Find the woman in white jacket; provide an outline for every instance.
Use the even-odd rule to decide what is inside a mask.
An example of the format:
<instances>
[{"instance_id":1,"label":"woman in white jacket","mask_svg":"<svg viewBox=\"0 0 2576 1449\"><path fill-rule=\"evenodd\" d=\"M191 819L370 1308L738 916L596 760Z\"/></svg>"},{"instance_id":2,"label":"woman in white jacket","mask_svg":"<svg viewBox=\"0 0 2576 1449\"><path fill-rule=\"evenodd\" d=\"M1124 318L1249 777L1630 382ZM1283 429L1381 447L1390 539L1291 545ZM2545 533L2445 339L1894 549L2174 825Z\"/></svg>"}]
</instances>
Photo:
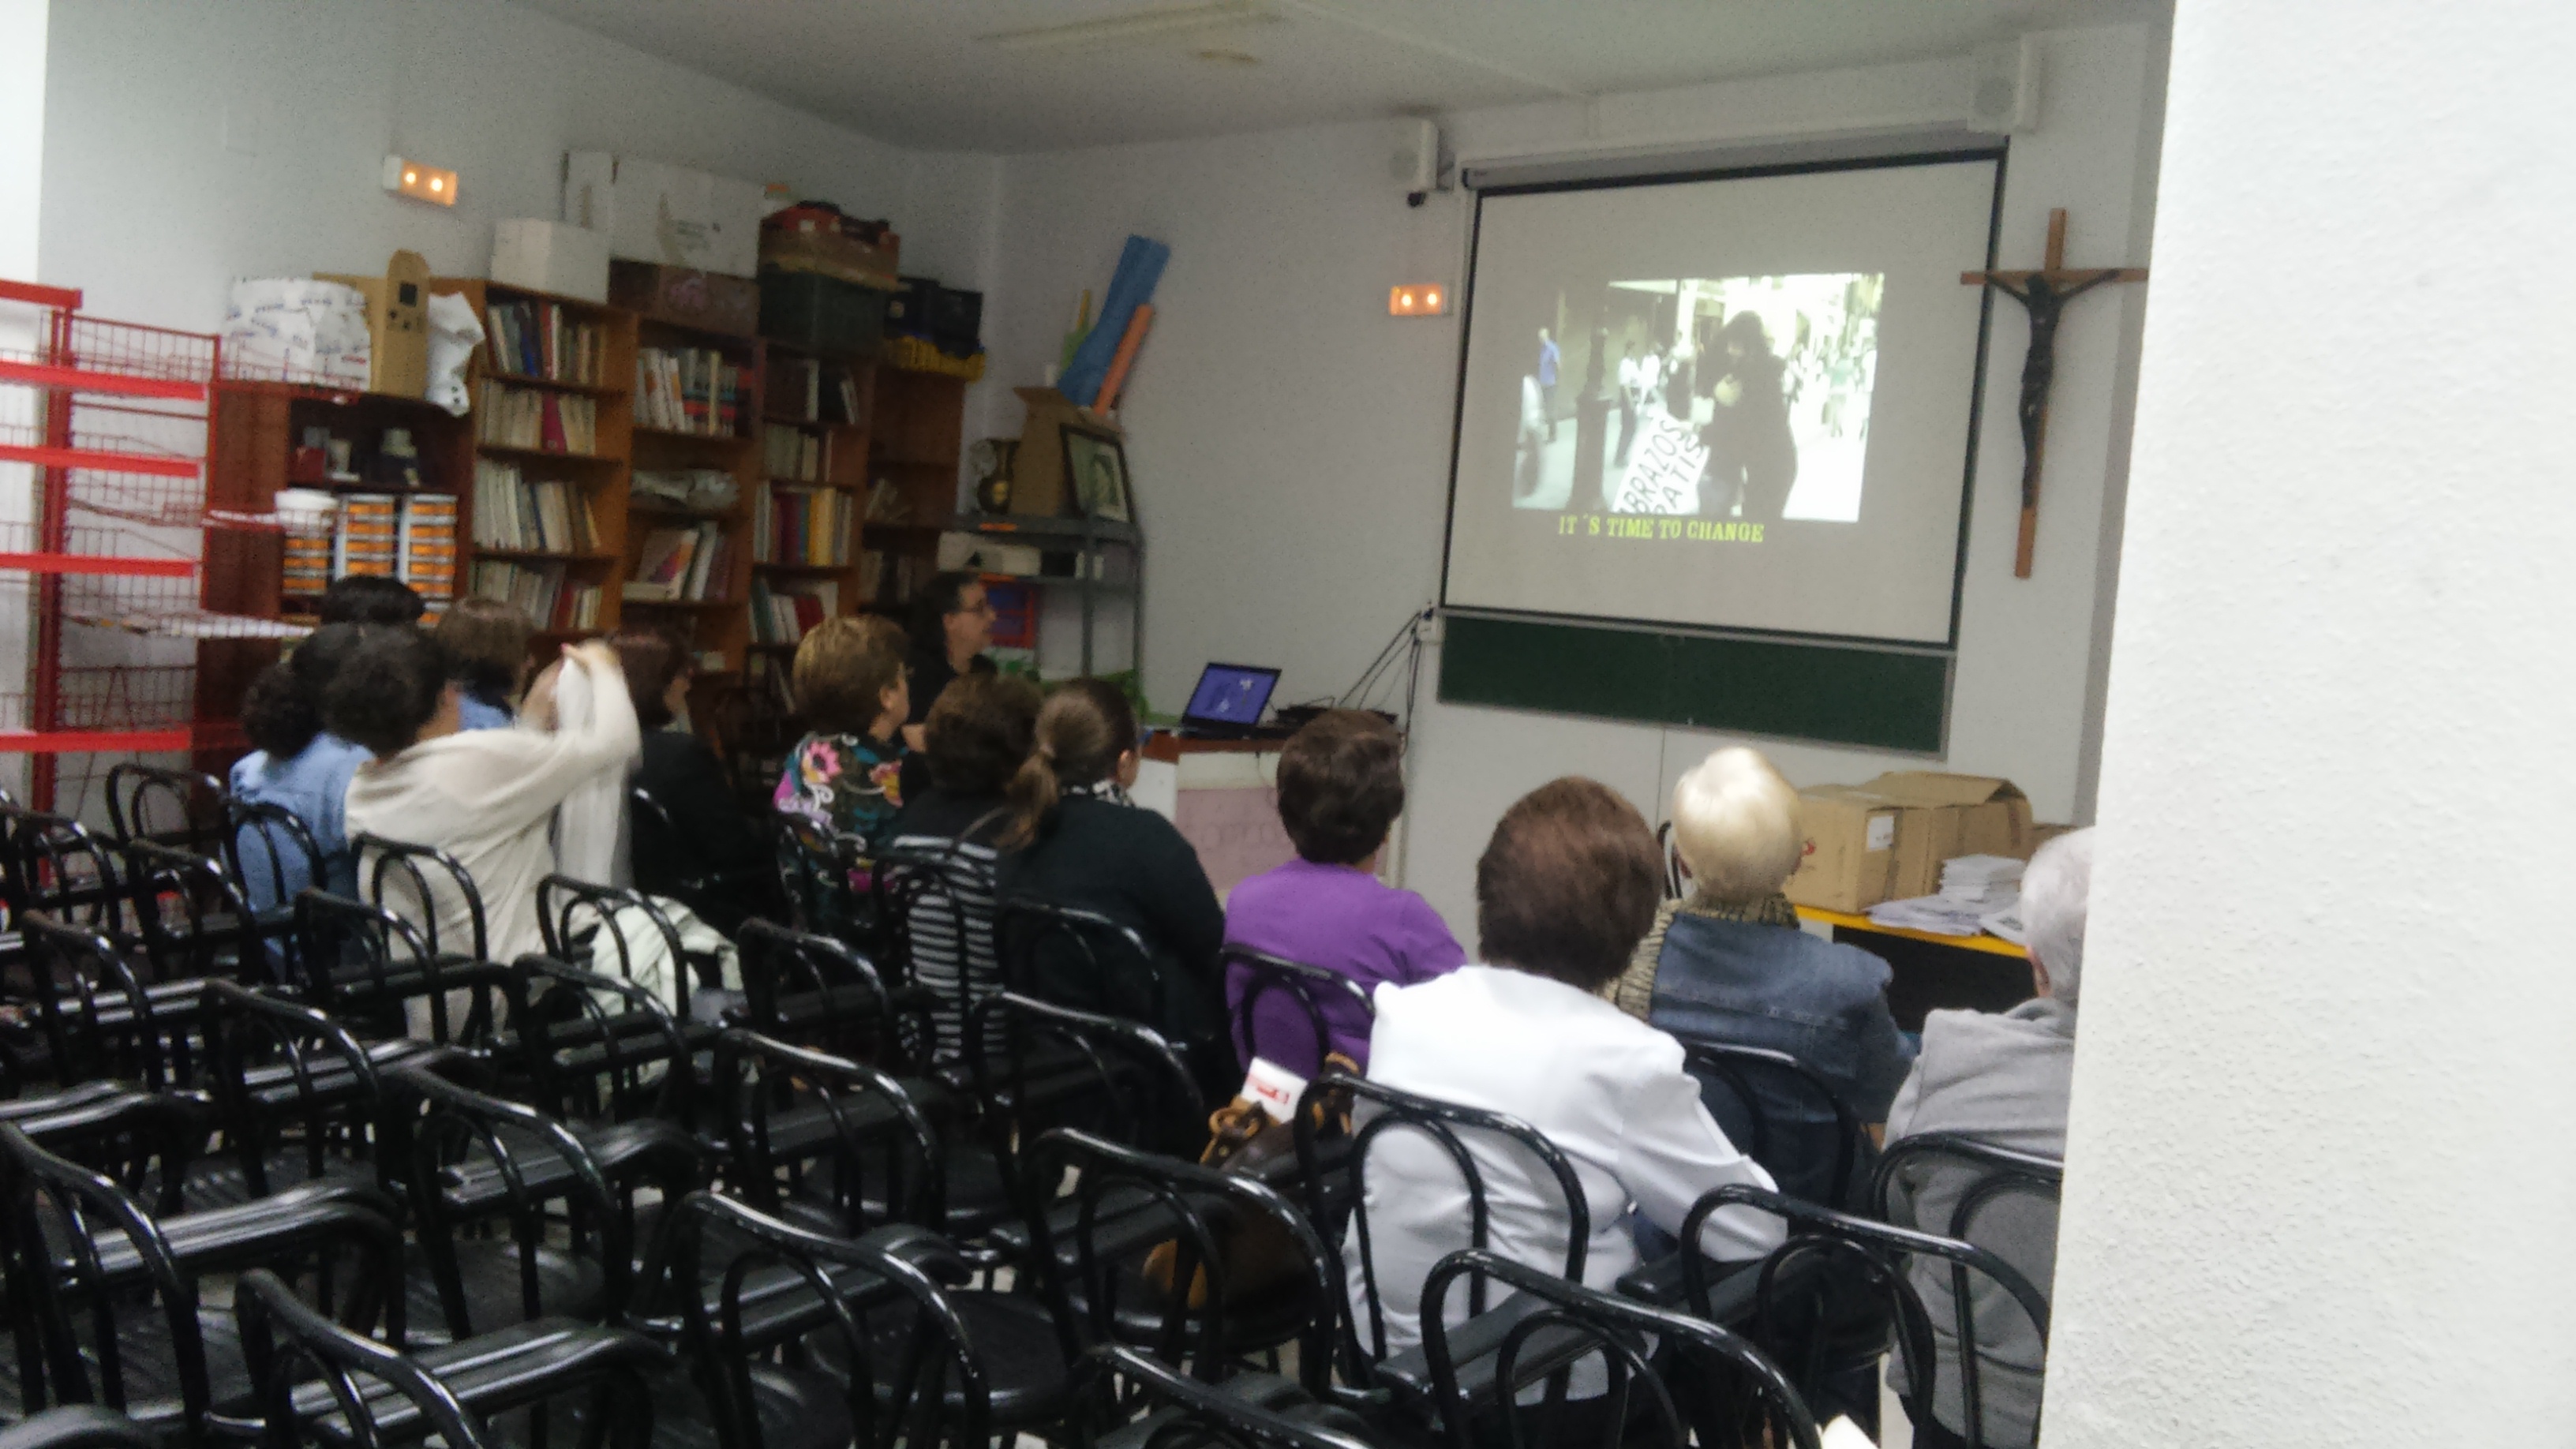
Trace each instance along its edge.
<instances>
[{"instance_id":1,"label":"woman in white jacket","mask_svg":"<svg viewBox=\"0 0 2576 1449\"><path fill-rule=\"evenodd\" d=\"M1506 811L1477 867L1478 928L1483 961L1415 986L1378 988L1368 1077L1409 1093L1509 1115L1534 1126L1570 1159L1584 1192L1590 1229L1583 1281L1604 1289L1639 1263L1626 1218L1631 1208L1674 1235L1698 1197L1724 1184L1773 1185L1767 1174L1729 1142L1704 1107L1679 1043L1595 994L1618 975L1652 920L1660 893L1660 852L1638 811L1604 784L1571 776L1539 788ZM1375 1139L1363 1174L1372 1259L1390 1355L1418 1345L1422 1280L1443 1256L1469 1246L1468 1193L1447 1153L1420 1133L1395 1129ZM1561 1272L1572 1220L1556 1182L1526 1151L1488 1133L1461 1133L1489 1196L1491 1250L1534 1267ZM1712 1215L1702 1242L1720 1260L1756 1260L1783 1239L1782 1223L1770 1215L1739 1206ZM1356 1238L1344 1247L1358 1323L1369 1324ZM1569 1392L1578 1400L1604 1392L1597 1364L1576 1373ZM1463 1317L1466 1294L1452 1292L1449 1313Z\"/></svg>"},{"instance_id":2,"label":"woman in white jacket","mask_svg":"<svg viewBox=\"0 0 2576 1449\"><path fill-rule=\"evenodd\" d=\"M436 847L452 855L472 877L485 909L489 955L503 962L544 949L536 896L538 883L556 868L548 830L557 806L581 787L607 774L622 777L640 748L638 726L616 653L600 641L566 647L563 668L586 673L594 706L586 723L554 730L550 691L536 691L518 728L460 730L461 687L450 682L445 654L432 635L415 627L374 627L325 695L324 716L334 732L373 751L377 758L358 769L345 798L348 831ZM433 918L443 950L467 949L472 933L465 903L433 884ZM412 1031L426 1034L426 1005L415 1002Z\"/></svg>"}]
</instances>

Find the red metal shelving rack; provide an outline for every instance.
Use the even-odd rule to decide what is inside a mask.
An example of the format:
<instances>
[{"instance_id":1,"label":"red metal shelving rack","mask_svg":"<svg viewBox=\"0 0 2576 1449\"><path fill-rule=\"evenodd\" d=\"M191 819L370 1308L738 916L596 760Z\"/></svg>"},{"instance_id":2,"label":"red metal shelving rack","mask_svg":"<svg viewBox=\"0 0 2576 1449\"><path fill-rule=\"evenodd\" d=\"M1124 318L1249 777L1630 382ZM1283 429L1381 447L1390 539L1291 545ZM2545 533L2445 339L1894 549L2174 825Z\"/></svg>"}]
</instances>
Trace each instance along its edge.
<instances>
[{"instance_id":1,"label":"red metal shelving rack","mask_svg":"<svg viewBox=\"0 0 2576 1449\"><path fill-rule=\"evenodd\" d=\"M211 735L230 735L230 722L195 720L194 666L158 663L64 663L66 626L177 639L294 637L305 631L276 621L209 612L202 607L199 577L205 528L279 530L276 517L209 509L206 504L210 387L219 370L216 337L81 316L79 291L0 280L0 301L39 309L34 347L0 351L0 387L33 390L32 420L0 426L0 461L33 469L31 490L0 490L0 585L24 589L32 622L27 678L0 681L0 753L28 754L31 805L51 809L60 755L189 751Z\"/></svg>"}]
</instances>

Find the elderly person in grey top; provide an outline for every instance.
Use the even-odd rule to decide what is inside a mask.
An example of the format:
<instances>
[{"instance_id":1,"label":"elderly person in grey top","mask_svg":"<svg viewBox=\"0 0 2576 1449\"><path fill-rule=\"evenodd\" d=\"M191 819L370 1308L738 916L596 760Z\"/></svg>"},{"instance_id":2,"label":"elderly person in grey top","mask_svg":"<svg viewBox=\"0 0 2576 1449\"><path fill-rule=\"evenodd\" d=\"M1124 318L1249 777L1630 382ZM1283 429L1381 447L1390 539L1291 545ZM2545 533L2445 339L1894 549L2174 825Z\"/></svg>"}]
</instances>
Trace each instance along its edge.
<instances>
[{"instance_id":1,"label":"elderly person in grey top","mask_svg":"<svg viewBox=\"0 0 2576 1449\"><path fill-rule=\"evenodd\" d=\"M2091 829L2057 837L2039 850L2024 873L2020 904L2036 996L2008 1012L1936 1011L1927 1015L1919 1058L1895 1099L1886 1124L1889 1144L1914 1134L1949 1133L2015 1152L2063 1159L2092 855ZM1998 1284L1971 1274L1983 1444L2005 1449L2032 1444L2042 1391L2044 1347L2025 1313ZM1932 1423L1916 1425L1916 1444L1931 1449L1966 1443L1950 1268L1927 1259L1916 1262L1910 1275L1932 1321L1938 1359ZM2056 1229L2055 1204L2024 1194L2008 1194L1981 1211L1968 1236L2003 1258L2046 1294L2053 1275ZM1979 1173L1963 1165L1903 1176L1892 1188L1888 1216L1899 1224L1945 1233L1960 1196ZM1902 1367L1891 1361L1890 1380L1901 1384Z\"/></svg>"}]
</instances>

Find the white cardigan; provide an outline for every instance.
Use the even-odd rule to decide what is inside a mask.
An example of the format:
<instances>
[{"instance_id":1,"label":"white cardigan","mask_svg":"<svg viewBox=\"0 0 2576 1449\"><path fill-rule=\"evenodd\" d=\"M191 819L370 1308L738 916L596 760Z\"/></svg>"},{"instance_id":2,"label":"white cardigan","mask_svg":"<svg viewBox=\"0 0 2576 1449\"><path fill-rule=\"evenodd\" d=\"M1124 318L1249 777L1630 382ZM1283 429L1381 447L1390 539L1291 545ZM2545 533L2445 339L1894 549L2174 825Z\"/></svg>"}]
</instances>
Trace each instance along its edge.
<instances>
[{"instance_id":1,"label":"white cardigan","mask_svg":"<svg viewBox=\"0 0 2576 1449\"><path fill-rule=\"evenodd\" d=\"M548 830L556 806L581 786L607 772L623 772L641 745L630 694L616 674L594 679L594 707L587 723L550 733L525 726L460 732L423 742L357 769L345 799L348 830L446 850L471 874L486 910L489 957L502 963L544 949L536 896L538 883L556 867ZM441 951L455 955L471 950L471 925L463 903L431 877ZM588 667L568 659L566 669Z\"/></svg>"},{"instance_id":2,"label":"white cardigan","mask_svg":"<svg viewBox=\"0 0 2576 1449\"><path fill-rule=\"evenodd\" d=\"M1424 984L1378 988L1368 1076L1403 1091L1513 1116L1537 1128L1570 1159L1586 1197L1591 1228L1583 1282L1604 1289L1639 1263L1625 1215L1631 1207L1676 1236L1693 1202L1721 1184L1774 1185L1764 1170L1732 1145L1704 1108L1678 1042L1604 1000L1548 978L1512 969L1470 965ZM1392 1128L1372 1142L1364 1175L1371 1242L1390 1356L1416 1347L1422 1282L1440 1258L1470 1245L1469 1196L1446 1152L1420 1133ZM1487 1190L1491 1250L1533 1267L1562 1272L1569 1225L1557 1182L1531 1154L1488 1132L1461 1132ZM1784 1239L1780 1220L1746 1207L1713 1214L1702 1235L1708 1252L1726 1261L1759 1258ZM1355 1320L1366 1345L1369 1323L1355 1231L1343 1247ZM1468 1294L1464 1282L1451 1289L1449 1318L1462 1319Z\"/></svg>"}]
</instances>

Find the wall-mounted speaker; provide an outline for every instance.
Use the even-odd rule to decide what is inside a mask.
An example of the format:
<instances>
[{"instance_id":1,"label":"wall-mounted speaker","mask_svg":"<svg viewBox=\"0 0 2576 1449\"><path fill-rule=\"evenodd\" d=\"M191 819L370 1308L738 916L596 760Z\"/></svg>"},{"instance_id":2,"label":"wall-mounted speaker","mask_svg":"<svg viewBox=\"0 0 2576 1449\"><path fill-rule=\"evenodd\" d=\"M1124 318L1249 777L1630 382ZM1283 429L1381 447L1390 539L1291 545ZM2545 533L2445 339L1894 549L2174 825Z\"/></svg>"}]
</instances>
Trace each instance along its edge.
<instances>
[{"instance_id":1,"label":"wall-mounted speaker","mask_svg":"<svg viewBox=\"0 0 2576 1449\"><path fill-rule=\"evenodd\" d=\"M1390 175L1402 186L1411 202L1417 205L1441 184L1442 140L1438 126L1429 119L1413 118L1398 123L1394 131L1396 144L1390 157Z\"/></svg>"},{"instance_id":2,"label":"wall-mounted speaker","mask_svg":"<svg viewBox=\"0 0 2576 1449\"><path fill-rule=\"evenodd\" d=\"M1981 47L1975 54L1968 124L1972 129L2000 134L2036 130L2040 120L2041 44L2038 35L2025 35L2016 40Z\"/></svg>"}]
</instances>

